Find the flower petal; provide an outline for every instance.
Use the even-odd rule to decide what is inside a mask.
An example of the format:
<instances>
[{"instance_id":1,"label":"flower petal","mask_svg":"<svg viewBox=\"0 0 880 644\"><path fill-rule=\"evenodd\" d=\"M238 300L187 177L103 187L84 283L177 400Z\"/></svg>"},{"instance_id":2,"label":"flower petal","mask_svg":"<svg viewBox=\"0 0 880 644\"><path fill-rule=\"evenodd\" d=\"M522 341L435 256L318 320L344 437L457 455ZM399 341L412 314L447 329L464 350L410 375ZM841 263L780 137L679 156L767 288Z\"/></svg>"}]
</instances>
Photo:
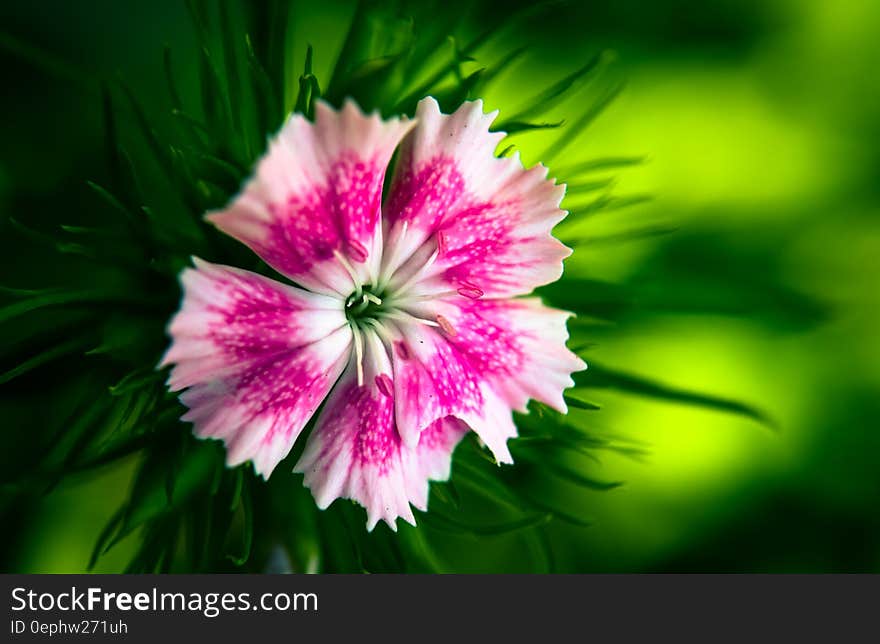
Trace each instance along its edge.
<instances>
[{"instance_id":1,"label":"flower petal","mask_svg":"<svg viewBox=\"0 0 880 644\"><path fill-rule=\"evenodd\" d=\"M474 299L481 296L502 297L525 294L562 276L562 260L572 252L552 236L551 229L567 215L559 206L566 188L546 179L547 169L539 165L525 171L517 155L498 159L493 152L505 134L488 130L497 113L483 114L481 101L466 103L451 115L442 115L435 100L428 97L418 104L415 129L403 142L388 203L384 209L388 230L383 272L393 291L419 277L412 293L420 295L452 291Z\"/></svg>"},{"instance_id":2,"label":"flower petal","mask_svg":"<svg viewBox=\"0 0 880 644\"><path fill-rule=\"evenodd\" d=\"M452 454L459 442L469 431L467 425L453 416L448 416L435 421L419 434L419 444L416 450L417 461L415 470L421 480L442 481L449 479L449 475L452 464ZM413 505L422 510L428 509L428 486L424 485L424 494L419 495L420 500L413 501Z\"/></svg>"},{"instance_id":3,"label":"flower petal","mask_svg":"<svg viewBox=\"0 0 880 644\"><path fill-rule=\"evenodd\" d=\"M428 506L429 480L438 481L445 481L449 479L453 452L460 441L469 430L466 424L453 416L449 416L437 420L420 433L418 446L407 470L407 484L410 501L419 510L426 511Z\"/></svg>"},{"instance_id":4,"label":"flower petal","mask_svg":"<svg viewBox=\"0 0 880 644\"><path fill-rule=\"evenodd\" d=\"M417 447L409 448L402 443L395 424L392 373L391 365L385 348L375 332L366 329L363 333L364 343L363 384L358 385L357 362L353 359L322 412L294 471L305 474L304 484L310 488L318 506L324 509L337 498L350 498L367 509L367 530L372 530L380 519L395 529L398 516L415 525L410 503L423 510L427 507L428 479L448 478L452 451L465 430L453 421L436 423Z\"/></svg>"},{"instance_id":5,"label":"flower petal","mask_svg":"<svg viewBox=\"0 0 880 644\"><path fill-rule=\"evenodd\" d=\"M466 357L462 354L439 333L419 322L396 324L397 333L393 337L394 354L395 412L398 429L405 444L414 446L419 443L420 435L437 420L452 416L466 423L490 449L499 463L511 463L512 459L506 445L507 440L517 435L510 407L472 367Z\"/></svg>"},{"instance_id":6,"label":"flower petal","mask_svg":"<svg viewBox=\"0 0 880 644\"><path fill-rule=\"evenodd\" d=\"M442 320L448 342L467 360L471 367L481 378L486 379L512 409L525 412L528 399L536 399L566 414L567 408L563 395L564 390L574 385L571 374L585 369L587 364L566 348L568 337L566 321L572 314L545 306L538 298L519 298L510 300L468 299L461 296L450 300L425 302L410 308L410 312L417 316Z\"/></svg>"},{"instance_id":7,"label":"flower petal","mask_svg":"<svg viewBox=\"0 0 880 644\"><path fill-rule=\"evenodd\" d=\"M307 288L321 292L348 295L353 289L352 272L362 284L374 280L381 258L380 202L386 168L397 145L412 125L410 121L398 119L383 120L376 114L367 117L349 100L339 112L322 102L317 103L314 124L298 114L292 115L270 145L268 152L258 163L254 177L246 184L241 194L226 208L209 214L206 218L220 229L246 244L278 271Z\"/></svg>"},{"instance_id":8,"label":"flower petal","mask_svg":"<svg viewBox=\"0 0 880 644\"><path fill-rule=\"evenodd\" d=\"M182 418L193 423L195 433L202 438L219 438L227 444L227 464L233 466L252 459L257 472L268 478L275 466L287 455L300 432L340 374L348 356L351 336L340 301L291 287L249 272L195 260L197 268L183 271L184 298L182 306L168 328L173 341L160 366L175 364L168 382L172 391L188 388L179 398L190 409Z\"/></svg>"}]
</instances>

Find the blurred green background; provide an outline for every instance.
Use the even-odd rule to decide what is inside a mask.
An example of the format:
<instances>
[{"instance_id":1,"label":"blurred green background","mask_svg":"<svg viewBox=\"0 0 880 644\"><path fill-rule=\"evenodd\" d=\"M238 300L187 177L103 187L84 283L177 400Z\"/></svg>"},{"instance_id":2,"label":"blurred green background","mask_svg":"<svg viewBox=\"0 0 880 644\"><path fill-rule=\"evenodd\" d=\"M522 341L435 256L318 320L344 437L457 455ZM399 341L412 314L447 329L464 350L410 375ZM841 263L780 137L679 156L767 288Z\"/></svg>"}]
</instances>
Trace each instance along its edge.
<instances>
[{"instance_id":1,"label":"blurred green background","mask_svg":"<svg viewBox=\"0 0 880 644\"><path fill-rule=\"evenodd\" d=\"M626 89L608 110L565 149L562 166L601 156L645 156L645 163L613 174L620 194L652 194L650 202L598 215L567 266L567 275L623 284L636 296L618 304L626 309L612 325L590 325L587 358L665 383L746 401L773 417L777 430L738 416L600 390L590 395L603 408L590 421L639 451L638 455L608 452L588 467L601 478L626 483L607 492L560 491L561 505L583 511L593 522L587 529L553 523L548 532L558 571L732 571L815 572L880 570L880 217L880 4L871 0L620 0L561 4L506 36L505 46L528 45L528 53L485 96L488 107L506 110L603 48L616 51L615 73L626 80ZM164 102L162 46L169 42L184 67L195 46L186 10L176 2L89 2L4 3L0 11L0 63L4 76L0 170L0 274L4 286L31 287L35 275L64 283L71 275L54 275L51 257L14 237L6 217L37 226L69 222L90 208L83 182L105 174L100 95L80 80L123 77L149 105ZM84 570L96 535L126 494L133 473L132 463L65 480L46 497L25 508L4 505L3 571L72 572ZM314 45L317 75L329 69L354 5L324 1L298 6L292 68L299 69L306 39ZM5 386L0 405L4 437L2 464L21 458L19 449L54 406L31 381L28 387ZM461 571L502 571L523 569L506 537L440 544ZM550 135L540 132L517 138L527 162L539 161ZM99 561L97 571L117 571L131 553L121 546ZM513 5L501 2L471 20L490 20ZM689 313L688 292L713 305Z\"/></svg>"}]
</instances>

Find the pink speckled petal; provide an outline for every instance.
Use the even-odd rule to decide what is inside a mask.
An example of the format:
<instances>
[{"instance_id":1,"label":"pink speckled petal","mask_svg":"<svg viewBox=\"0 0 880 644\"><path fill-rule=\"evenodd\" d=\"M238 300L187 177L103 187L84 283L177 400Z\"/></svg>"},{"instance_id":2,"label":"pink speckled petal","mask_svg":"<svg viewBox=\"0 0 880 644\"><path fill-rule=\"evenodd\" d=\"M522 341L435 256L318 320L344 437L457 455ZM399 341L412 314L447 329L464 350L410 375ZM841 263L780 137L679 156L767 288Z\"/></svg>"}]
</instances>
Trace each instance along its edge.
<instances>
[{"instance_id":1,"label":"pink speckled petal","mask_svg":"<svg viewBox=\"0 0 880 644\"><path fill-rule=\"evenodd\" d=\"M566 414L567 408L563 396L564 390L573 386L572 373L586 368L586 364L565 347L568 337L566 322L570 314L544 305L539 298L521 298L508 300L470 299L461 296L445 300L427 302L411 307L410 312L424 318L441 318L449 331L447 341L465 357L473 370L490 383L512 409L525 412L528 399L536 399Z\"/></svg>"},{"instance_id":2,"label":"pink speckled petal","mask_svg":"<svg viewBox=\"0 0 880 644\"><path fill-rule=\"evenodd\" d=\"M410 501L418 510L426 511L428 507L429 481L445 481L449 479L453 452L460 441L469 430L466 424L457 418L451 416L435 421L420 433L418 445L412 455L407 468L407 485Z\"/></svg>"},{"instance_id":3,"label":"pink speckled petal","mask_svg":"<svg viewBox=\"0 0 880 644\"><path fill-rule=\"evenodd\" d=\"M423 510L427 507L428 479L447 478L452 451L465 430L454 422L437 423L427 434L423 443L412 449L403 444L395 426L392 369L386 350L374 331L363 331L364 344L363 384L359 386L354 358L331 395L294 470L304 474L304 484L310 488L318 506L323 509L338 498L352 499L367 509L367 527L370 531L382 519L395 531L397 517L415 525L410 503Z\"/></svg>"},{"instance_id":4,"label":"pink speckled petal","mask_svg":"<svg viewBox=\"0 0 880 644\"><path fill-rule=\"evenodd\" d=\"M420 102L416 114L417 126L403 142L388 203L384 207L388 230L383 275L389 276L392 290L404 286L412 296L456 292L468 298L513 296L529 293L536 287L556 280L562 275L562 260L572 252L552 236L551 230L567 213L559 208L565 187L547 179L547 169L539 165L525 171L518 155L500 159L493 154L504 133L489 133L489 128L497 113L483 114L481 100L464 104L451 115L442 115L434 98L427 98Z\"/></svg>"},{"instance_id":5,"label":"pink speckled petal","mask_svg":"<svg viewBox=\"0 0 880 644\"><path fill-rule=\"evenodd\" d=\"M403 323L396 326L397 332L392 337L395 392L395 412L398 429L405 444L412 446L417 445L423 432L437 420L452 416L466 423L490 449L499 463L512 463L506 443L509 438L516 436L516 428L512 420L511 409L483 376L475 371L468 360L442 333L419 323Z\"/></svg>"},{"instance_id":6,"label":"pink speckled petal","mask_svg":"<svg viewBox=\"0 0 880 644\"><path fill-rule=\"evenodd\" d=\"M170 390L186 389L179 398L189 409L182 419L192 422L197 436L223 440L227 447L227 462L231 467L251 459L257 472L267 477L289 451L300 432L340 374L348 357L351 335L340 301L290 287L250 272L196 260L196 269L186 269L182 275L184 293L183 304L168 328L173 342L160 364L174 364L169 380Z\"/></svg>"},{"instance_id":7,"label":"pink speckled petal","mask_svg":"<svg viewBox=\"0 0 880 644\"><path fill-rule=\"evenodd\" d=\"M349 101L337 112L323 102L317 102L314 124L298 114L293 114L270 144L268 152L258 163L254 177L248 181L240 195L225 209L208 214L206 218L220 229L246 244L278 271L305 287L318 292L348 295L353 289L352 272L360 283L375 281L382 253L380 205L385 172L395 148L413 123L403 119L382 120L377 114L365 116L353 102Z\"/></svg>"}]
</instances>

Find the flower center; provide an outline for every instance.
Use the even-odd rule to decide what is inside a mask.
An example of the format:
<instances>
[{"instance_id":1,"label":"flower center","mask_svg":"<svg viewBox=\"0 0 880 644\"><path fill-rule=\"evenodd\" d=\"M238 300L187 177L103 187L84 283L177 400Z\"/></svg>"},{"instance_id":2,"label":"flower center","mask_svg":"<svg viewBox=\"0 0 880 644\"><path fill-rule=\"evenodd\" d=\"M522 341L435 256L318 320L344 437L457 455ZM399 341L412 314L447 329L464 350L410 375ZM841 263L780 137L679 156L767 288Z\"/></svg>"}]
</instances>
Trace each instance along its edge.
<instances>
[{"instance_id":1,"label":"flower center","mask_svg":"<svg viewBox=\"0 0 880 644\"><path fill-rule=\"evenodd\" d=\"M345 304L345 312L349 322L356 323L377 319L383 311L387 311L387 306L383 306L383 293L377 293L371 285L365 285L347 297Z\"/></svg>"}]
</instances>

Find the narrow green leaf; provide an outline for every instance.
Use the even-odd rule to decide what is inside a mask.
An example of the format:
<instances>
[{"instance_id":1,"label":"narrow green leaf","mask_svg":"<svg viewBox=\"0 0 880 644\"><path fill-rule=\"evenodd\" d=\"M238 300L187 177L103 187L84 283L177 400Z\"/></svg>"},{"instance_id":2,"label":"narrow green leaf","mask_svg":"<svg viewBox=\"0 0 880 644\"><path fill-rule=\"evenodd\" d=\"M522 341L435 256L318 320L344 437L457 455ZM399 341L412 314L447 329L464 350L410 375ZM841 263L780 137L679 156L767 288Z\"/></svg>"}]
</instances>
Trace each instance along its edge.
<instances>
[{"instance_id":1,"label":"narrow green leaf","mask_svg":"<svg viewBox=\"0 0 880 644\"><path fill-rule=\"evenodd\" d=\"M575 177L583 174L616 169L638 165L644 163L647 158L639 156L633 156L631 157L605 157L593 159L569 166L562 166L556 169L559 176L570 177Z\"/></svg>"},{"instance_id":2,"label":"narrow green leaf","mask_svg":"<svg viewBox=\"0 0 880 644\"><path fill-rule=\"evenodd\" d=\"M496 125L491 128L492 131L503 131L509 136L536 131L560 128L564 123L564 119L556 122L552 122L532 123L524 121L505 121Z\"/></svg>"},{"instance_id":3,"label":"narrow green leaf","mask_svg":"<svg viewBox=\"0 0 880 644\"><path fill-rule=\"evenodd\" d=\"M282 110L281 101L278 97L272 83L270 76L256 54L250 36L246 34L245 41L249 72L256 105L257 127L258 135L262 144L266 136L278 126Z\"/></svg>"},{"instance_id":4,"label":"narrow green leaf","mask_svg":"<svg viewBox=\"0 0 880 644\"><path fill-rule=\"evenodd\" d=\"M338 93L337 88L344 85L344 81L351 68L364 59L370 35L369 22L370 3L359 0L332 72L327 85L327 94L335 97ZM304 76L311 75L311 62L309 56L312 46L308 47L306 64L308 69Z\"/></svg>"},{"instance_id":5,"label":"narrow green leaf","mask_svg":"<svg viewBox=\"0 0 880 644\"><path fill-rule=\"evenodd\" d=\"M573 238L567 235L565 240L576 246L582 245L590 245L608 243L619 243L650 238L672 234L680 230L679 226L671 226L658 225L654 226L648 226L606 235L585 235L579 238Z\"/></svg>"},{"instance_id":6,"label":"narrow green leaf","mask_svg":"<svg viewBox=\"0 0 880 644\"><path fill-rule=\"evenodd\" d=\"M46 350L26 360L15 367L0 374L0 386L45 364L82 349L92 341L89 338L77 337Z\"/></svg>"},{"instance_id":7,"label":"narrow green leaf","mask_svg":"<svg viewBox=\"0 0 880 644\"><path fill-rule=\"evenodd\" d=\"M116 197L108 190L94 182L90 181L86 181L87 185L93 190L113 208L125 216L127 220L132 221L134 217L131 211Z\"/></svg>"},{"instance_id":8,"label":"narrow green leaf","mask_svg":"<svg viewBox=\"0 0 880 644\"><path fill-rule=\"evenodd\" d=\"M187 113L181 109L176 108L171 110L171 115L186 125L187 129L194 133L198 137L210 137L210 132L207 125L202 122L197 118Z\"/></svg>"},{"instance_id":9,"label":"narrow green leaf","mask_svg":"<svg viewBox=\"0 0 880 644\"><path fill-rule=\"evenodd\" d=\"M618 83L610 88L603 94L568 128L563 131L554 143L547 147L540 157L546 160L551 160L561 155L596 118L601 115L604 111L617 97L623 89L623 83Z\"/></svg>"},{"instance_id":10,"label":"narrow green leaf","mask_svg":"<svg viewBox=\"0 0 880 644\"><path fill-rule=\"evenodd\" d=\"M422 514L420 518L426 525L443 532L459 533L463 532L479 537L503 535L544 525L550 522L553 517L548 513L533 514L515 520L491 524L475 524L462 521L436 511Z\"/></svg>"},{"instance_id":11,"label":"narrow green leaf","mask_svg":"<svg viewBox=\"0 0 880 644\"><path fill-rule=\"evenodd\" d=\"M213 58L207 48L203 47L200 52L200 63L199 72L202 108L206 118L208 129L214 139L224 150L229 148L227 137L229 137L232 131L231 118L229 114L228 104L221 85L219 73L216 68Z\"/></svg>"},{"instance_id":12,"label":"narrow green leaf","mask_svg":"<svg viewBox=\"0 0 880 644\"><path fill-rule=\"evenodd\" d=\"M578 409L594 411L601 410L600 406L590 402L579 399L570 394L564 394L564 401L571 407Z\"/></svg>"},{"instance_id":13,"label":"narrow green leaf","mask_svg":"<svg viewBox=\"0 0 880 644\"><path fill-rule=\"evenodd\" d=\"M135 370L129 373L116 384L109 387L110 395L119 396L127 394L147 386L153 386L165 378L165 373L149 367Z\"/></svg>"},{"instance_id":14,"label":"narrow green leaf","mask_svg":"<svg viewBox=\"0 0 880 644\"><path fill-rule=\"evenodd\" d=\"M102 106L104 127L105 149L111 178L113 186L117 188L121 186L119 147L117 130L115 120L115 113L112 102L112 98L109 89L105 83L102 83Z\"/></svg>"},{"instance_id":15,"label":"narrow green leaf","mask_svg":"<svg viewBox=\"0 0 880 644\"><path fill-rule=\"evenodd\" d=\"M568 183L566 186L566 196L570 198L573 197L578 197L584 194L588 194L595 191L611 187L616 181L613 177L605 179L588 182L576 183ZM558 176L563 176L560 172Z\"/></svg>"},{"instance_id":16,"label":"narrow green leaf","mask_svg":"<svg viewBox=\"0 0 880 644\"><path fill-rule=\"evenodd\" d=\"M233 489L230 501L229 509L232 513L236 510L241 499L242 491L244 484L244 472L242 467L237 467L233 472Z\"/></svg>"},{"instance_id":17,"label":"narrow green leaf","mask_svg":"<svg viewBox=\"0 0 880 644\"><path fill-rule=\"evenodd\" d=\"M167 87L173 108L177 110L181 110L183 105L174 77L172 58L172 54L170 46L166 44L163 50L163 63Z\"/></svg>"},{"instance_id":18,"label":"narrow green leaf","mask_svg":"<svg viewBox=\"0 0 880 644\"><path fill-rule=\"evenodd\" d=\"M242 552L238 555L227 554L227 558L236 566L242 566L247 562L250 557L253 541L254 523L251 497L251 493L248 486L245 485L241 492L241 499L243 530L242 535Z\"/></svg>"},{"instance_id":19,"label":"narrow green leaf","mask_svg":"<svg viewBox=\"0 0 880 644\"><path fill-rule=\"evenodd\" d=\"M512 50L496 63L488 67L487 71L483 74L479 88L482 92L486 88L512 66L514 62L522 56L528 50L527 46L522 46Z\"/></svg>"},{"instance_id":20,"label":"narrow green leaf","mask_svg":"<svg viewBox=\"0 0 880 644\"><path fill-rule=\"evenodd\" d=\"M518 510L518 500L516 494L508 488L497 474L489 474L467 460L462 454L455 461L453 480L459 486L467 487L481 496L489 499L494 502Z\"/></svg>"},{"instance_id":21,"label":"narrow green leaf","mask_svg":"<svg viewBox=\"0 0 880 644\"><path fill-rule=\"evenodd\" d=\"M631 194L633 195L616 196L604 195L583 206L570 206L571 213L565 222L567 227L571 227L585 217L601 213L617 211L646 203L653 200L653 195L645 194Z\"/></svg>"},{"instance_id":22,"label":"narrow green leaf","mask_svg":"<svg viewBox=\"0 0 880 644\"><path fill-rule=\"evenodd\" d=\"M567 466L557 462L540 463L545 469L558 476L572 482L581 487L596 491L609 491L617 488L623 485L623 481L601 481L585 475ZM539 463L534 464L539 465Z\"/></svg>"},{"instance_id":23,"label":"narrow green leaf","mask_svg":"<svg viewBox=\"0 0 880 644\"><path fill-rule=\"evenodd\" d=\"M72 64L69 59L27 42L5 31L0 31L0 48L41 71L70 82L81 89L89 91L93 90L93 75L90 71Z\"/></svg>"},{"instance_id":24,"label":"narrow green leaf","mask_svg":"<svg viewBox=\"0 0 880 644\"><path fill-rule=\"evenodd\" d=\"M192 451L181 465L175 486L176 492L173 505L168 503L164 476L165 472L160 459L146 461L137 478L127 505L123 522L112 544L117 543L134 530L148 521L165 515L188 501L200 490L205 488L209 483L210 475L216 464L216 452L209 446L200 446L200 448Z\"/></svg>"},{"instance_id":25,"label":"narrow green leaf","mask_svg":"<svg viewBox=\"0 0 880 644\"><path fill-rule=\"evenodd\" d=\"M456 109L462 102L476 98L473 94L473 90L479 83L483 74L485 73L485 68L480 68L464 78L462 82L455 86L442 91L435 92L434 96L444 113L450 113Z\"/></svg>"},{"instance_id":26,"label":"narrow green leaf","mask_svg":"<svg viewBox=\"0 0 880 644\"><path fill-rule=\"evenodd\" d=\"M0 307L0 322L4 322L21 315L44 308L66 305L79 305L106 302L123 302L133 304L147 304L150 300L137 297L135 293L118 293L110 291L96 290L83 290L47 289L32 297Z\"/></svg>"},{"instance_id":27,"label":"narrow green leaf","mask_svg":"<svg viewBox=\"0 0 880 644\"><path fill-rule=\"evenodd\" d=\"M167 148L161 143L142 106L128 85L120 78L118 82L124 93L127 99L144 138L161 168L173 179L174 175L171 167Z\"/></svg>"},{"instance_id":28,"label":"narrow green leaf","mask_svg":"<svg viewBox=\"0 0 880 644\"><path fill-rule=\"evenodd\" d=\"M436 482L431 484L430 490L440 501L456 509L460 508L460 498L456 489L450 480L446 482Z\"/></svg>"},{"instance_id":29,"label":"narrow green leaf","mask_svg":"<svg viewBox=\"0 0 880 644\"><path fill-rule=\"evenodd\" d=\"M310 43L307 48L303 74L299 77L299 91L295 104L294 111L304 114L309 119L313 118L314 114L314 101L320 97L321 93L317 79L312 72L312 62L313 50Z\"/></svg>"},{"instance_id":30,"label":"narrow green leaf","mask_svg":"<svg viewBox=\"0 0 880 644\"><path fill-rule=\"evenodd\" d=\"M509 131L509 122L513 123L525 121L538 117L554 107L584 80L589 75L609 60L609 52L600 52L575 71L525 101L526 107L498 124L497 129Z\"/></svg>"},{"instance_id":31,"label":"narrow green leaf","mask_svg":"<svg viewBox=\"0 0 880 644\"><path fill-rule=\"evenodd\" d=\"M89 560L87 568L90 572L93 569L101 555L105 554L107 546L120 525L124 515L124 509L118 509L111 517L105 525L97 539Z\"/></svg>"},{"instance_id":32,"label":"narrow green leaf","mask_svg":"<svg viewBox=\"0 0 880 644\"><path fill-rule=\"evenodd\" d=\"M571 525L583 528L592 527L594 523L587 519L574 515L566 510L562 510L543 501L540 501L527 494L523 493L524 498L536 509L542 512L551 514L553 517Z\"/></svg>"},{"instance_id":33,"label":"narrow green leaf","mask_svg":"<svg viewBox=\"0 0 880 644\"><path fill-rule=\"evenodd\" d=\"M589 369L573 375L577 386L612 389L665 401L690 405L736 414L749 418L771 428L776 428L777 424L764 412L749 404L722 397L694 392L666 385L655 381L605 367L592 362Z\"/></svg>"},{"instance_id":34,"label":"narrow green leaf","mask_svg":"<svg viewBox=\"0 0 880 644\"><path fill-rule=\"evenodd\" d=\"M59 240L51 235L47 233L34 229L22 223L15 218L10 216L7 220L15 231L27 239L36 244L53 248L57 247ZM15 289L8 289L7 292L13 291Z\"/></svg>"},{"instance_id":35,"label":"narrow green leaf","mask_svg":"<svg viewBox=\"0 0 880 644\"><path fill-rule=\"evenodd\" d=\"M225 74L224 76L230 108L233 130L241 136L243 132L243 119L242 108L243 100L240 76L238 65L238 49L237 44L239 40L233 32L233 23L230 17L230 3L220 1L218 8Z\"/></svg>"}]
</instances>

